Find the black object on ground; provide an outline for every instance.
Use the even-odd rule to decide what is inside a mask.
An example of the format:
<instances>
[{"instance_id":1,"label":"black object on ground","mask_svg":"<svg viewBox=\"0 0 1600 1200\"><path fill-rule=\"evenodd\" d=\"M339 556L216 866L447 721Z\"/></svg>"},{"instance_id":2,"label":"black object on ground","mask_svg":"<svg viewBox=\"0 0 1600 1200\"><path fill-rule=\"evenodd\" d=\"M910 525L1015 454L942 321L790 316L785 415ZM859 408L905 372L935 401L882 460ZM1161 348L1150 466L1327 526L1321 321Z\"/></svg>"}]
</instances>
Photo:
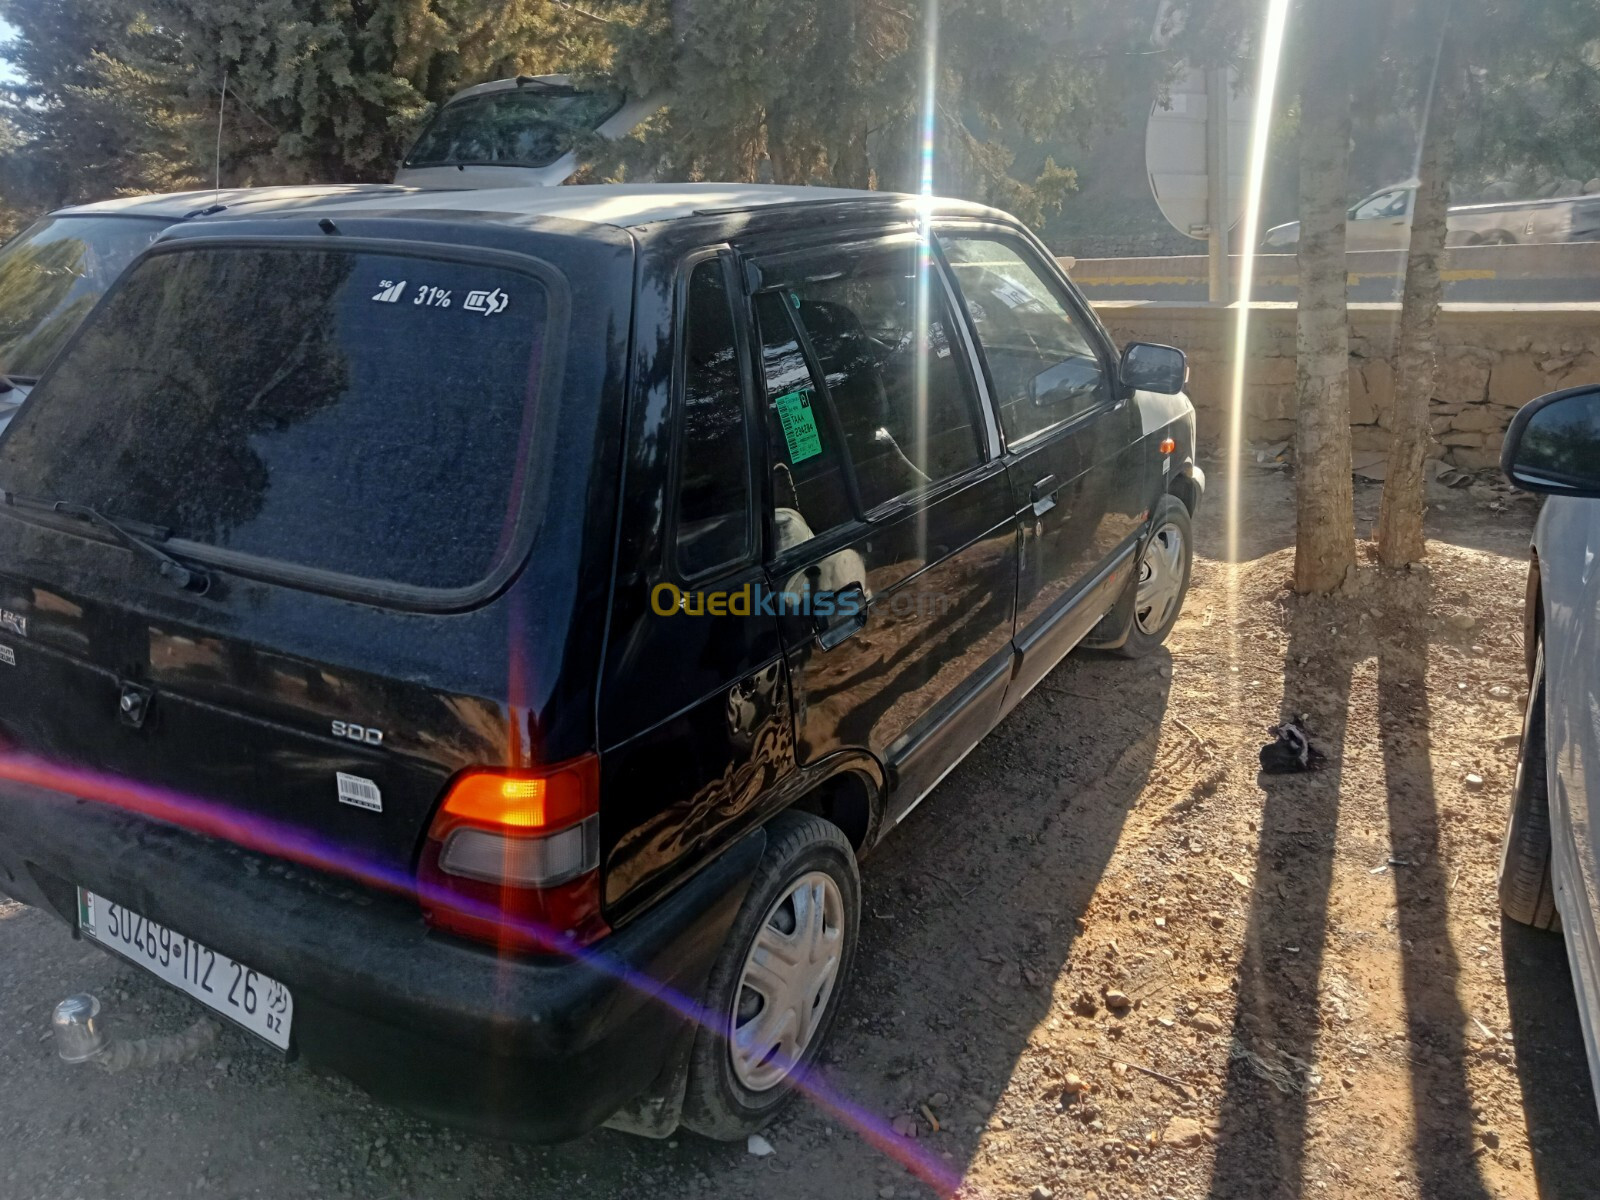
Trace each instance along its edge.
<instances>
[{"instance_id":1,"label":"black object on ground","mask_svg":"<svg viewBox=\"0 0 1600 1200\"><path fill-rule=\"evenodd\" d=\"M1303 772L1316 769L1325 756L1312 745L1302 717L1269 728L1268 733L1274 736L1275 740L1263 746L1259 753L1261 771L1266 774L1282 774Z\"/></svg>"}]
</instances>

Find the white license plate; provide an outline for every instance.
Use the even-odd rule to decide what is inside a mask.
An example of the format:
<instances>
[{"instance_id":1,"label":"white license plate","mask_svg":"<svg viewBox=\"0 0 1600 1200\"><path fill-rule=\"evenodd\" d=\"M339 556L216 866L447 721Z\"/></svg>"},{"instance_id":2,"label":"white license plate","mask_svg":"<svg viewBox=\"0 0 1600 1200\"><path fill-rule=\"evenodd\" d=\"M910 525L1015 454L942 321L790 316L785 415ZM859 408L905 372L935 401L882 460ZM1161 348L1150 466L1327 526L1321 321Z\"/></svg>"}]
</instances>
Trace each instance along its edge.
<instances>
[{"instance_id":1,"label":"white license plate","mask_svg":"<svg viewBox=\"0 0 1600 1200\"><path fill-rule=\"evenodd\" d=\"M288 1050L293 1012L293 999L285 985L105 898L79 887L79 927L82 935L118 953L279 1049Z\"/></svg>"}]
</instances>

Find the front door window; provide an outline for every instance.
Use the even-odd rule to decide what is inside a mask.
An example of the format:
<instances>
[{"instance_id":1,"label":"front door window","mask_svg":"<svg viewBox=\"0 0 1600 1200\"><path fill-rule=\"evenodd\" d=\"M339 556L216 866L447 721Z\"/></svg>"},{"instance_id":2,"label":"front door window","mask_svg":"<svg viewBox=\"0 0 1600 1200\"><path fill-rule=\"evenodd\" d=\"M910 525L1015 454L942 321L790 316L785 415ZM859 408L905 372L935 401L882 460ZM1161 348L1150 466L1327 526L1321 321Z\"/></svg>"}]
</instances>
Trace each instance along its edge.
<instances>
[{"instance_id":1,"label":"front door window","mask_svg":"<svg viewBox=\"0 0 1600 1200\"><path fill-rule=\"evenodd\" d=\"M1090 339L1044 272L1034 262L1032 252L1013 239L994 236L953 234L941 238L948 261L958 281L991 377L995 400L1008 445L1015 446L1106 403L1111 395L1106 373Z\"/></svg>"}]
</instances>

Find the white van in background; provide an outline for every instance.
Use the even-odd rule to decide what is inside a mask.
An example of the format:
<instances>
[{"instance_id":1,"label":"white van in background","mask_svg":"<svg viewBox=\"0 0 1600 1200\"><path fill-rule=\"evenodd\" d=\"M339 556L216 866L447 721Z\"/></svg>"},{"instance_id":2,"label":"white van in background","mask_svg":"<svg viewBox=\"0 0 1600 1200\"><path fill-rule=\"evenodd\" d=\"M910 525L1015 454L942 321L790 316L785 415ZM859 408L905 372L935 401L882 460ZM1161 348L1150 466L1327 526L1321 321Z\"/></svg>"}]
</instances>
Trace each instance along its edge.
<instances>
[{"instance_id":1,"label":"white van in background","mask_svg":"<svg viewBox=\"0 0 1600 1200\"><path fill-rule=\"evenodd\" d=\"M419 136L396 173L395 183L414 187L462 189L560 185L579 169L574 144L583 133L596 132L607 138L621 137L644 120L661 104L659 100L632 99L615 89L579 87L567 75L518 76L467 87L445 102Z\"/></svg>"}]
</instances>

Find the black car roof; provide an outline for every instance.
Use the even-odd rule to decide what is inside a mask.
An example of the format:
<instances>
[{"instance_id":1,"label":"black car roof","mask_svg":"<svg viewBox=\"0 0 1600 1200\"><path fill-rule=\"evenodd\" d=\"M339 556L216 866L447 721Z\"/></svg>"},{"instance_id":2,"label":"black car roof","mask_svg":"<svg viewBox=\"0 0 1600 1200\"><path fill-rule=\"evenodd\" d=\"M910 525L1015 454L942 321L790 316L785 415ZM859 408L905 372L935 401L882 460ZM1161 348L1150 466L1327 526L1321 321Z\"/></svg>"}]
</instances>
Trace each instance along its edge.
<instances>
[{"instance_id":1,"label":"black car roof","mask_svg":"<svg viewBox=\"0 0 1600 1200\"><path fill-rule=\"evenodd\" d=\"M278 212L336 203L385 198L392 199L421 194L419 189L387 184L356 184L352 185L307 185L222 188L122 197L63 208L48 214L53 217L70 216L130 216L175 222L202 215Z\"/></svg>"},{"instance_id":2,"label":"black car roof","mask_svg":"<svg viewBox=\"0 0 1600 1200\"><path fill-rule=\"evenodd\" d=\"M923 201L910 194L817 187L707 183L699 184L602 185L413 191L403 195L385 195L317 206L319 216L383 217L516 224L542 218L625 229L723 213L758 212L781 208L801 212L851 210L893 212L906 220L916 215ZM970 202L935 197L926 203L933 214L1001 218L1004 214Z\"/></svg>"}]
</instances>

